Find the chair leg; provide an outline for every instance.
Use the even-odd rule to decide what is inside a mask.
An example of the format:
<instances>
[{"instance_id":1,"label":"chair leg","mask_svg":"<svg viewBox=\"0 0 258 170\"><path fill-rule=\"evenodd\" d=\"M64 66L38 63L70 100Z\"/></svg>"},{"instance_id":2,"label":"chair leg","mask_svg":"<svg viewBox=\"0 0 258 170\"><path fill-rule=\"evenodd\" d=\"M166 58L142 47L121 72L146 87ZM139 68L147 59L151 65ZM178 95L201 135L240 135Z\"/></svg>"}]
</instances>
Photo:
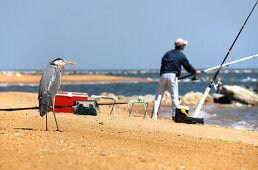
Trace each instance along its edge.
<instances>
[{"instance_id":1,"label":"chair leg","mask_svg":"<svg viewBox=\"0 0 258 170\"><path fill-rule=\"evenodd\" d=\"M128 101L128 106L129 116L130 118L131 114L130 103Z\"/></svg>"},{"instance_id":2,"label":"chair leg","mask_svg":"<svg viewBox=\"0 0 258 170\"><path fill-rule=\"evenodd\" d=\"M128 106L129 116L130 118L130 108L129 103L128 101Z\"/></svg>"},{"instance_id":3,"label":"chair leg","mask_svg":"<svg viewBox=\"0 0 258 170\"><path fill-rule=\"evenodd\" d=\"M146 119L148 114L147 112L148 104L145 105L145 102L144 104L145 116Z\"/></svg>"},{"instance_id":4,"label":"chair leg","mask_svg":"<svg viewBox=\"0 0 258 170\"><path fill-rule=\"evenodd\" d=\"M114 98L113 103L113 114L115 117L115 104L116 102Z\"/></svg>"},{"instance_id":5,"label":"chair leg","mask_svg":"<svg viewBox=\"0 0 258 170\"><path fill-rule=\"evenodd\" d=\"M129 116L130 117L131 117L134 104L133 102L130 109L130 105L128 101Z\"/></svg>"},{"instance_id":6,"label":"chair leg","mask_svg":"<svg viewBox=\"0 0 258 170\"><path fill-rule=\"evenodd\" d=\"M131 115L132 114L134 103L132 103L131 111Z\"/></svg>"}]
</instances>

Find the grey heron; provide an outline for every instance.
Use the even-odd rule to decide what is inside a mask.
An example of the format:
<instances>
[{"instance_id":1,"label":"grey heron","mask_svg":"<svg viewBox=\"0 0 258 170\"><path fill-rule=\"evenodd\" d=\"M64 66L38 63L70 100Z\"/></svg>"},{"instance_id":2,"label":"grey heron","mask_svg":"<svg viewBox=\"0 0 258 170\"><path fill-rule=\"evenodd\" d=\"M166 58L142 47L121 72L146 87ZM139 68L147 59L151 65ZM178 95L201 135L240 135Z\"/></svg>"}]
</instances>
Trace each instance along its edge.
<instances>
[{"instance_id":1,"label":"grey heron","mask_svg":"<svg viewBox=\"0 0 258 170\"><path fill-rule=\"evenodd\" d=\"M42 118L45 114L46 116L46 131L48 130L47 123L47 113L52 103L53 103L53 107L52 108L57 128L57 131L59 131L57 120L55 115L55 111L54 107L55 99L54 101L57 92L60 87L61 81L61 75L64 73L65 65L70 64L75 64L77 63L68 62L60 58L57 58L48 64L48 65L44 71L40 81L39 88L38 96L39 104L39 109L40 115Z\"/></svg>"}]
</instances>

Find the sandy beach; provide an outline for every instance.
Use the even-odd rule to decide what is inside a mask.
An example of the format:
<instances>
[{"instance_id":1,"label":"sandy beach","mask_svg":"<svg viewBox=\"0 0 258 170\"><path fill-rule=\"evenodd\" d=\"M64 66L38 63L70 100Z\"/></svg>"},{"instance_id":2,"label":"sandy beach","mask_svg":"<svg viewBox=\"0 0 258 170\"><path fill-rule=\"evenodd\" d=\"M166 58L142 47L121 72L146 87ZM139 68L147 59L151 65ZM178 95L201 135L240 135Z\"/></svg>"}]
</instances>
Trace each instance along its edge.
<instances>
[{"instance_id":1,"label":"sandy beach","mask_svg":"<svg viewBox=\"0 0 258 170\"><path fill-rule=\"evenodd\" d=\"M148 115L147 119L143 119L143 106L138 104L135 108L135 115L129 118L128 113L127 105L116 105L116 116L109 114L111 109L109 106L101 106L101 112L96 116L89 116L75 115L71 113L57 113L57 119L62 133L56 130L53 114L49 113L48 119L49 131L45 131L45 117L40 117L37 110L11 111L13 112L0 111L0 169L257 169L258 165L258 133L254 131L239 130L215 126L179 124L167 119L160 119L153 121ZM1 108L20 107L31 107L38 106L37 93L7 92L1 92L0 96ZM148 113L151 113L152 106L149 106Z\"/></svg>"}]
</instances>

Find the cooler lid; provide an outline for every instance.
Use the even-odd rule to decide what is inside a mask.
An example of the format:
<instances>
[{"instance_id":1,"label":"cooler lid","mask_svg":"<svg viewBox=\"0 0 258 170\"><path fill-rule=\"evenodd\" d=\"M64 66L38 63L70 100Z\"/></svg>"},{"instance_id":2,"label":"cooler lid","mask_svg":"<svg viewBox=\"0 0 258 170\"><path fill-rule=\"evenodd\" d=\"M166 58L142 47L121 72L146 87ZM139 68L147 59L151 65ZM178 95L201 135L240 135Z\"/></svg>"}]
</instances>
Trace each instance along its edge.
<instances>
[{"instance_id":1,"label":"cooler lid","mask_svg":"<svg viewBox=\"0 0 258 170\"><path fill-rule=\"evenodd\" d=\"M58 91L56 95L59 96L75 97L88 97L88 93L73 92L62 91Z\"/></svg>"}]
</instances>

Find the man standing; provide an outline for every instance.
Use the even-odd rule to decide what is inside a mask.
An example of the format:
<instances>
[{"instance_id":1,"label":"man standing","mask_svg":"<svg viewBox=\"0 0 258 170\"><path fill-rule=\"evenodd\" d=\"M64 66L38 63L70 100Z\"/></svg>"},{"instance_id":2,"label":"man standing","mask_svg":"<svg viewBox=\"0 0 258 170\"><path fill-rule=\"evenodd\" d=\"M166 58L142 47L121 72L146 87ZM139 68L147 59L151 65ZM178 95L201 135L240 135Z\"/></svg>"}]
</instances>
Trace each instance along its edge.
<instances>
[{"instance_id":1,"label":"man standing","mask_svg":"<svg viewBox=\"0 0 258 170\"><path fill-rule=\"evenodd\" d=\"M185 49L185 46L189 43L181 38L177 38L175 42L175 49L168 51L162 58L160 72L160 80L156 94L155 99L153 110L153 114L152 116L155 121L157 118L157 113L161 103L163 95L166 89L168 88L171 95L172 105L172 116L173 118L173 113L178 106L179 106L178 91L178 77L180 76L181 70L181 66L183 66L186 71L194 75L198 75L202 73L198 69L197 72L189 62L184 53L180 52Z\"/></svg>"}]
</instances>

